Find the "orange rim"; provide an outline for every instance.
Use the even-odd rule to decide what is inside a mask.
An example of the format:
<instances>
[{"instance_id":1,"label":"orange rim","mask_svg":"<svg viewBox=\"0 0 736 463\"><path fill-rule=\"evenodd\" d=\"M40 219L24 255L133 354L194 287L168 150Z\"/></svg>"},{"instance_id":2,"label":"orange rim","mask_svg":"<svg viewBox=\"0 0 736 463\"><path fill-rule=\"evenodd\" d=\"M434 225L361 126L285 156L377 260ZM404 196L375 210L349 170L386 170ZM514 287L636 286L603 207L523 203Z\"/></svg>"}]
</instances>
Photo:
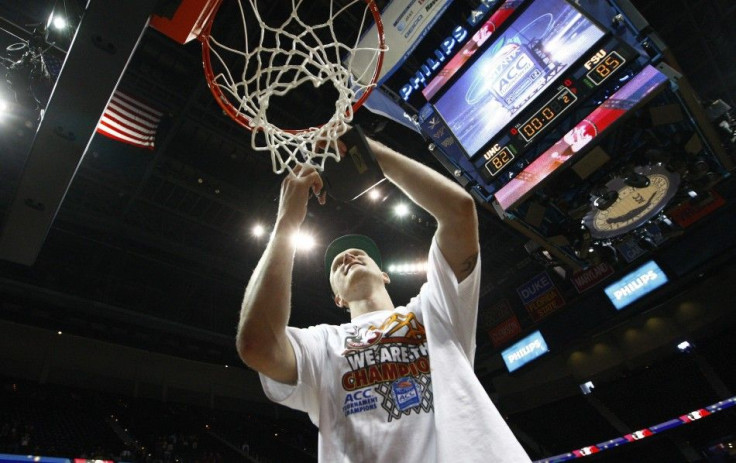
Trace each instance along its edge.
<instances>
[{"instance_id":1,"label":"orange rim","mask_svg":"<svg viewBox=\"0 0 736 463\"><path fill-rule=\"evenodd\" d=\"M209 41L212 25L222 3L222 0L218 0L211 8L211 12L207 15L207 19L198 38L202 46L202 55L205 75L211 92L221 108L234 120L249 131L253 130L250 119L238 111L230 102L227 96L225 96L219 86L214 82L215 76L212 68ZM354 114L365 102L375 87L382 68L385 48L385 37L380 12L374 0L364 0L372 13L377 31L379 52L376 65L370 82L358 100L351 106ZM279 128L284 132L294 134L318 130L324 123L315 127L300 129L287 129Z\"/></svg>"}]
</instances>

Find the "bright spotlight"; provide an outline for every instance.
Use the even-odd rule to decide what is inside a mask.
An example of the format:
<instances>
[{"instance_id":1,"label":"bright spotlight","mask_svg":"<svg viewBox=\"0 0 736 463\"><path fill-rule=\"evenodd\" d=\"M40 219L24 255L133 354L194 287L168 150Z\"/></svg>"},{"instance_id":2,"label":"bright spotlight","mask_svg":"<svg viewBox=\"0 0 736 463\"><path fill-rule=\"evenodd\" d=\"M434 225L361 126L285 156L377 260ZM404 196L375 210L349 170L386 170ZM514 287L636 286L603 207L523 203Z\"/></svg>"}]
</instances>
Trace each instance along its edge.
<instances>
[{"instance_id":1,"label":"bright spotlight","mask_svg":"<svg viewBox=\"0 0 736 463\"><path fill-rule=\"evenodd\" d=\"M409 207L404 203L399 203L401 204L397 204L394 208L394 211L397 216L402 217L407 216L409 213Z\"/></svg>"},{"instance_id":2,"label":"bright spotlight","mask_svg":"<svg viewBox=\"0 0 736 463\"><path fill-rule=\"evenodd\" d=\"M312 249L316 245L314 237L306 233L302 232L299 232L294 235L291 242L295 245L298 250L303 250L307 251Z\"/></svg>"},{"instance_id":3,"label":"bright spotlight","mask_svg":"<svg viewBox=\"0 0 736 463\"><path fill-rule=\"evenodd\" d=\"M375 189L370 190L370 191L368 194L369 199L373 201L377 201L381 196L380 191L374 188Z\"/></svg>"},{"instance_id":4,"label":"bright spotlight","mask_svg":"<svg viewBox=\"0 0 736 463\"><path fill-rule=\"evenodd\" d=\"M0 100L0 113L2 113L8 110L9 107L7 102L1 99Z\"/></svg>"},{"instance_id":5,"label":"bright spotlight","mask_svg":"<svg viewBox=\"0 0 736 463\"><path fill-rule=\"evenodd\" d=\"M388 266L388 272L393 274L402 275L414 275L426 273L427 269L427 262L406 262L402 263L395 263Z\"/></svg>"},{"instance_id":6,"label":"bright spotlight","mask_svg":"<svg viewBox=\"0 0 736 463\"><path fill-rule=\"evenodd\" d=\"M253 227L251 232L253 236L257 238L262 237L265 233L265 227L262 225L258 224Z\"/></svg>"},{"instance_id":7,"label":"bright spotlight","mask_svg":"<svg viewBox=\"0 0 736 463\"><path fill-rule=\"evenodd\" d=\"M61 16L55 16L53 19L53 24L54 28L58 30L62 30L66 28L67 27L67 23L65 19Z\"/></svg>"},{"instance_id":8,"label":"bright spotlight","mask_svg":"<svg viewBox=\"0 0 736 463\"><path fill-rule=\"evenodd\" d=\"M591 381L587 381L579 386L584 395L587 395L591 393L595 387L594 383Z\"/></svg>"},{"instance_id":9,"label":"bright spotlight","mask_svg":"<svg viewBox=\"0 0 736 463\"><path fill-rule=\"evenodd\" d=\"M47 27L52 27L57 30L62 30L66 28L68 24L65 18L61 15L56 14L52 13L49 17L47 21Z\"/></svg>"},{"instance_id":10,"label":"bright spotlight","mask_svg":"<svg viewBox=\"0 0 736 463\"><path fill-rule=\"evenodd\" d=\"M693 345L688 341L681 341L677 346L677 347L680 352L687 353L691 352L693 348Z\"/></svg>"}]
</instances>

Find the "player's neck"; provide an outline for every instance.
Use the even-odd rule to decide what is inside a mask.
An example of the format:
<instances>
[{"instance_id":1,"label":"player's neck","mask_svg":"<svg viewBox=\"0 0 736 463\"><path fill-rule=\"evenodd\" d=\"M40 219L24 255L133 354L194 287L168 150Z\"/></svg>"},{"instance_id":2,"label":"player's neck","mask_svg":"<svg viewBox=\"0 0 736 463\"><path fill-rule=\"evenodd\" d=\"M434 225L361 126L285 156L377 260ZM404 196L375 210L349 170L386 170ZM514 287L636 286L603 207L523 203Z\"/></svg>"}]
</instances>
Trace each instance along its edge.
<instances>
[{"instance_id":1,"label":"player's neck","mask_svg":"<svg viewBox=\"0 0 736 463\"><path fill-rule=\"evenodd\" d=\"M368 297L350 302L349 306L351 318L355 318L362 315L373 312L385 310L394 310L394 305L388 293L384 288L383 290L374 292Z\"/></svg>"}]
</instances>

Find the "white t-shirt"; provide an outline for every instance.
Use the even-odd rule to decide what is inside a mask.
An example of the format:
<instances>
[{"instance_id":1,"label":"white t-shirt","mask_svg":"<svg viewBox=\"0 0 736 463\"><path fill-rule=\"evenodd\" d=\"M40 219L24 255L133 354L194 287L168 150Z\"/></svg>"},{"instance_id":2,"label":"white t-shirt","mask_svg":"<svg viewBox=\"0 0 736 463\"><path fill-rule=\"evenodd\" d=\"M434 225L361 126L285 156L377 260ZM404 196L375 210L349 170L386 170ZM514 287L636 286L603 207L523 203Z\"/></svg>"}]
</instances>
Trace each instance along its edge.
<instances>
[{"instance_id":1,"label":"white t-shirt","mask_svg":"<svg viewBox=\"0 0 736 463\"><path fill-rule=\"evenodd\" d=\"M339 326L320 325L303 329L289 327L287 331L297 359L298 381L295 386L283 384L261 375L264 391L271 400L307 413L319 430L319 461L324 462L476 462L526 462L530 460L491 401L473 371L476 325L480 278L480 261L471 274L459 284L433 239L429 254L428 279L417 295L404 307L365 314Z\"/></svg>"}]
</instances>

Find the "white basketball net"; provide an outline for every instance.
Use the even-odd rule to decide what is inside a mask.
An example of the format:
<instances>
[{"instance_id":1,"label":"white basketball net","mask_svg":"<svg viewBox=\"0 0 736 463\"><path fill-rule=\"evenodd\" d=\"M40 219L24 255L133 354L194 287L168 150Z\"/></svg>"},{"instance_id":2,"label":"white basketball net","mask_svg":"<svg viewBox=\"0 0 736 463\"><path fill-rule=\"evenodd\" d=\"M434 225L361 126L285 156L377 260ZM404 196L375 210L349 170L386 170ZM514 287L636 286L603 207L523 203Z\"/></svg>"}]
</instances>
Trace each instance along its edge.
<instances>
[{"instance_id":1,"label":"white basketball net","mask_svg":"<svg viewBox=\"0 0 736 463\"><path fill-rule=\"evenodd\" d=\"M353 117L353 104L375 85L373 76L381 53L378 36L361 39L364 30L373 23L373 14L365 0L347 0L338 5L338 0L329 0L329 19L323 23L311 25L300 18L300 8L315 7L308 2L291 0L292 13L281 25L268 25L262 18L255 0L238 0L245 43L237 49L222 43L210 34L208 41L214 71L210 83L213 93L220 93L220 102L225 99L234 112L228 111L230 115L252 132L251 143L254 150L271 152L273 171L278 174L291 169L298 163L309 162L323 169L327 158L339 159L337 140L347 129ZM334 114L323 126L288 131L273 124L266 115L272 97L285 95L306 82L318 87L330 82L338 92ZM350 39L339 38L334 28L338 20L345 24L353 24ZM362 18L355 16L356 7L362 12ZM361 26L355 31L357 21ZM315 106L323 103L315 100Z\"/></svg>"}]
</instances>

